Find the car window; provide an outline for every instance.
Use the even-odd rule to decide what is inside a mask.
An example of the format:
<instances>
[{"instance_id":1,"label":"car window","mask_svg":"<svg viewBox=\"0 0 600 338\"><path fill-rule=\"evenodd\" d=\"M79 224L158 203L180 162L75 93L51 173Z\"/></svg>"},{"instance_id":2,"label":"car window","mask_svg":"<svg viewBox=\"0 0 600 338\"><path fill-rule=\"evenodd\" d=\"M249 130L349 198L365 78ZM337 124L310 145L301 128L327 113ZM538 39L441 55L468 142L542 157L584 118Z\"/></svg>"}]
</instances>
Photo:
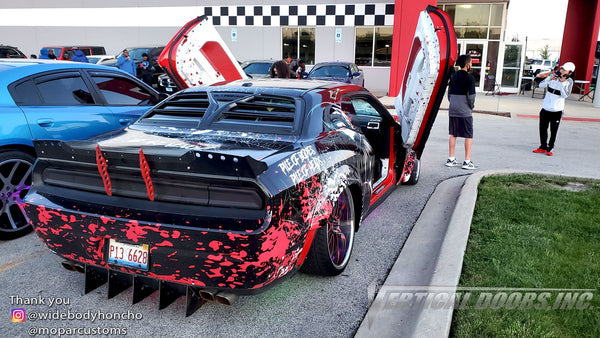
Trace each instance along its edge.
<instances>
[{"instance_id":1,"label":"car window","mask_svg":"<svg viewBox=\"0 0 600 338\"><path fill-rule=\"evenodd\" d=\"M311 76L316 77L345 77L349 75L349 71L346 67L342 66L324 66L316 69L312 72Z\"/></svg>"},{"instance_id":2,"label":"car window","mask_svg":"<svg viewBox=\"0 0 600 338\"><path fill-rule=\"evenodd\" d=\"M357 115L379 117L380 115L376 108L371 105L366 99L362 98L352 98L351 100L352 106L354 110Z\"/></svg>"},{"instance_id":3,"label":"car window","mask_svg":"<svg viewBox=\"0 0 600 338\"><path fill-rule=\"evenodd\" d=\"M140 105L142 104L153 105L153 97L147 89L132 81L119 77L113 77L105 75L101 76L92 76L92 78L100 90L109 105Z\"/></svg>"},{"instance_id":4,"label":"car window","mask_svg":"<svg viewBox=\"0 0 600 338\"><path fill-rule=\"evenodd\" d=\"M92 54L98 55L102 55L106 54L105 49L102 47L91 47L91 50Z\"/></svg>"},{"instance_id":5,"label":"car window","mask_svg":"<svg viewBox=\"0 0 600 338\"><path fill-rule=\"evenodd\" d=\"M272 63L262 63L258 62L260 63L252 63L242 67L244 71L245 72L249 74L269 74Z\"/></svg>"},{"instance_id":6,"label":"car window","mask_svg":"<svg viewBox=\"0 0 600 338\"><path fill-rule=\"evenodd\" d=\"M138 48L134 49L128 50L130 58L135 59L143 59L142 55L145 54L143 53L149 54L151 50L151 48Z\"/></svg>"},{"instance_id":7,"label":"car window","mask_svg":"<svg viewBox=\"0 0 600 338\"><path fill-rule=\"evenodd\" d=\"M351 67L352 74L353 73L359 72L359 71L358 67L354 64L352 64Z\"/></svg>"},{"instance_id":8,"label":"car window","mask_svg":"<svg viewBox=\"0 0 600 338\"><path fill-rule=\"evenodd\" d=\"M10 91L13 99L17 105L41 105L42 101L34 84L32 80L28 80L17 85Z\"/></svg>"},{"instance_id":9,"label":"car window","mask_svg":"<svg viewBox=\"0 0 600 338\"><path fill-rule=\"evenodd\" d=\"M49 105L79 105L94 104L94 100L89 88L86 85L81 76L69 76L67 77L55 78L44 81L37 81L37 87L42 98L44 104Z\"/></svg>"},{"instance_id":10,"label":"car window","mask_svg":"<svg viewBox=\"0 0 600 338\"><path fill-rule=\"evenodd\" d=\"M4 56L8 55L8 57L17 57L21 56L21 53L17 50L13 48L7 47L2 47L4 48L0 48L0 57L6 57Z\"/></svg>"}]
</instances>

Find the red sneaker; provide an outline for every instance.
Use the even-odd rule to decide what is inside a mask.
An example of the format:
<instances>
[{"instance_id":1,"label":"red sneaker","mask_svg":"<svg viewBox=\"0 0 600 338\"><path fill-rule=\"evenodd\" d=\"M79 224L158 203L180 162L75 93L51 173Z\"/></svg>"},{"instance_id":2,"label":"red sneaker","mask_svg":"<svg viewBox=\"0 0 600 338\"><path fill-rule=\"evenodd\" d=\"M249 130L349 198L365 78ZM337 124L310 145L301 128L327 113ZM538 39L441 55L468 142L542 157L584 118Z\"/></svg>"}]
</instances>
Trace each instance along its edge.
<instances>
[{"instance_id":1,"label":"red sneaker","mask_svg":"<svg viewBox=\"0 0 600 338\"><path fill-rule=\"evenodd\" d=\"M547 154L545 155L549 156L553 156L553 153L549 151L545 153Z\"/></svg>"},{"instance_id":2,"label":"red sneaker","mask_svg":"<svg viewBox=\"0 0 600 338\"><path fill-rule=\"evenodd\" d=\"M541 148L538 148L532 151L535 153L547 153L547 151Z\"/></svg>"}]
</instances>

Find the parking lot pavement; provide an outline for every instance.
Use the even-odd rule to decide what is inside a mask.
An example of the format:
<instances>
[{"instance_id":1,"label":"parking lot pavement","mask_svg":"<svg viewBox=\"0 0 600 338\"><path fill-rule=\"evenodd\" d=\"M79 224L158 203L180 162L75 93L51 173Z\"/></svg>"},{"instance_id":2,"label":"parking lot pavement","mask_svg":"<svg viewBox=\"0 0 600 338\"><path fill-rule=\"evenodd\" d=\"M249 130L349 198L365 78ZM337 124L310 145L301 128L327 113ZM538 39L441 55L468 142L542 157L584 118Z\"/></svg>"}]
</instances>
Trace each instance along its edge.
<instances>
[{"instance_id":1,"label":"parking lot pavement","mask_svg":"<svg viewBox=\"0 0 600 338\"><path fill-rule=\"evenodd\" d=\"M356 333L374 299L404 247L407 238L433 192L440 183L450 178L474 174L459 168L448 168L443 165L447 155L447 112L441 110L423 154L421 179L416 186L400 186L364 220L361 230L357 233L352 260L344 273L336 277L320 277L298 274L262 294L240 298L238 302L229 307L209 302L188 318L184 314L185 305L183 297L162 311L157 310L158 296L154 294L137 304L131 305L131 291L127 290L112 299L107 300L106 286L84 296L82 292L84 281L81 274L64 270L60 265L61 259L49 252L34 234L12 241L0 241L0 312L6 313L15 308L22 308L30 312L66 311L76 312L99 311L104 313L123 312L141 313L142 319L89 321L84 320L26 321L18 324L7 320L0 322L0 332L16 337L27 336L27 330L33 327L102 327L125 327L130 337L164 336L235 337L241 336L264 337L296 337L300 334L304 337L349 337ZM559 131L554 157L548 157L530 152L537 146L537 120L510 118L476 113L473 161L480 166L480 170L515 169L599 178L600 158L597 154L598 124L564 120ZM62 297L71 303L50 308L46 305L21 305L11 303L10 296L29 297ZM462 155L462 142L458 141L457 153L460 160Z\"/></svg>"}]
</instances>

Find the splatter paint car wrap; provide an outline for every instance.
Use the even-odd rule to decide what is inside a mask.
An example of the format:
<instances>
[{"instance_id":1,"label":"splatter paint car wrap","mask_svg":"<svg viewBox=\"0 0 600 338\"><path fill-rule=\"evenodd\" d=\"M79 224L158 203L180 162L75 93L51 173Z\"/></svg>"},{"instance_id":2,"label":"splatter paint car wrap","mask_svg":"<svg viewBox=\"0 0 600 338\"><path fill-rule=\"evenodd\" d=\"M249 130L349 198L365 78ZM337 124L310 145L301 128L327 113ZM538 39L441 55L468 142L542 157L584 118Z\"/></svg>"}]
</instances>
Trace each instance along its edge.
<instances>
[{"instance_id":1,"label":"splatter paint car wrap","mask_svg":"<svg viewBox=\"0 0 600 338\"><path fill-rule=\"evenodd\" d=\"M337 112L328 85L308 93L304 90L289 89L286 98L293 92L301 95L289 101L295 119L303 119L303 126L295 133L286 135L204 129L157 126L153 122L159 111L178 105L186 96L185 92L162 104L135 125L119 134L106 135L94 140L73 142L37 141L36 148L40 159L34 172L34 188L25 205L36 231L49 248L66 259L150 277L214 289L234 289L243 292L264 287L300 267L308 249L307 236L325 224L331 213L332 203L341 193L341 187L350 186L356 192L357 210L367 211L372 177L372 150L364 136L350 125L323 133L323 115ZM147 270L112 264L107 260L109 239L122 243L149 246ZM249 104L259 90L262 101L254 104L281 106L283 101L272 94L282 89L239 87L234 89ZM222 111L216 103L200 118L205 121L214 115L212 125L218 125L230 111ZM211 100L223 102L222 94L231 95L233 84L227 91L217 87L207 89ZM317 119L321 131L307 140ZM237 129L247 127L242 119ZM349 86L336 91L357 89ZM194 92L207 93L206 88Z\"/></svg>"}]
</instances>

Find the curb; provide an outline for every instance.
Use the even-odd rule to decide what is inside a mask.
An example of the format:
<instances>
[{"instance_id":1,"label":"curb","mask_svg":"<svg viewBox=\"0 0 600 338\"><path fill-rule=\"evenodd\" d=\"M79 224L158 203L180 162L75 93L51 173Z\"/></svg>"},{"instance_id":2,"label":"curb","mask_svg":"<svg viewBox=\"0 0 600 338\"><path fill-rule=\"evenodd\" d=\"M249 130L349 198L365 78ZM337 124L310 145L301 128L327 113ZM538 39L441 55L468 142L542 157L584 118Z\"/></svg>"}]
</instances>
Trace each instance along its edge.
<instances>
[{"instance_id":1,"label":"curb","mask_svg":"<svg viewBox=\"0 0 600 338\"><path fill-rule=\"evenodd\" d=\"M357 332L355 337L370 337L374 336L383 337L407 336L416 337L448 337L450 330L454 308L428 309L420 308L412 309L408 306L398 306L398 297L402 290L411 291L444 290L450 292L455 291L461 274L462 266L470 231L470 227L478 193L478 185L483 177L515 174L528 175L539 175L559 177L573 177L591 179L598 179L591 177L564 175L547 172L542 172L511 170L488 170L471 174L464 182L461 188L446 230L442 236L440 249L435 253L429 252L428 261L434 263L434 269L428 284L416 287L412 284L398 283L397 276L391 276L397 266L407 265L402 261L412 258L402 254L406 247L420 247L419 251L412 253L416 260L423 260L422 256L428 254L429 246L425 243L415 243L413 232L418 223L429 216L429 201L418 218L402 250L384 283L371 304ZM448 193L443 189L437 189L443 184L458 177L454 177L444 181L438 185L429 200L436 200L441 199L438 195ZM409 276L417 275L428 267L413 266L412 270L403 269L401 274Z\"/></svg>"}]
</instances>

